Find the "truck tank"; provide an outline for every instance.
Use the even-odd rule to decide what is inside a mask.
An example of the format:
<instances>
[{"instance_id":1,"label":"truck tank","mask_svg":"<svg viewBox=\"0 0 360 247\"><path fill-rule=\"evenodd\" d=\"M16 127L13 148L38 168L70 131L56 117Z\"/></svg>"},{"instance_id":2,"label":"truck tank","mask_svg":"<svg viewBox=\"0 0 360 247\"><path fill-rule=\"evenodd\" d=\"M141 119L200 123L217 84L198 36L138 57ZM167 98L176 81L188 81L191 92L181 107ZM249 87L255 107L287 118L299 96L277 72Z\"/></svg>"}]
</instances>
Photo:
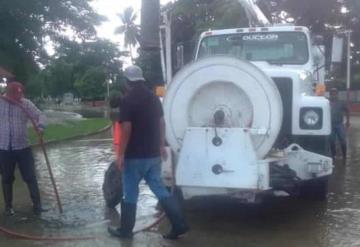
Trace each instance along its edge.
<instances>
[{"instance_id":1,"label":"truck tank","mask_svg":"<svg viewBox=\"0 0 360 247\"><path fill-rule=\"evenodd\" d=\"M183 68L174 78L164 99L164 112L167 125L167 140L174 151L180 152L186 129L191 127L228 128L245 128L252 132L251 140L258 159L264 158L272 148L280 131L283 117L283 108L280 94L274 82L260 69L248 62L226 56L216 56L199 60ZM220 113L223 119L217 123L217 117Z\"/></svg>"}]
</instances>

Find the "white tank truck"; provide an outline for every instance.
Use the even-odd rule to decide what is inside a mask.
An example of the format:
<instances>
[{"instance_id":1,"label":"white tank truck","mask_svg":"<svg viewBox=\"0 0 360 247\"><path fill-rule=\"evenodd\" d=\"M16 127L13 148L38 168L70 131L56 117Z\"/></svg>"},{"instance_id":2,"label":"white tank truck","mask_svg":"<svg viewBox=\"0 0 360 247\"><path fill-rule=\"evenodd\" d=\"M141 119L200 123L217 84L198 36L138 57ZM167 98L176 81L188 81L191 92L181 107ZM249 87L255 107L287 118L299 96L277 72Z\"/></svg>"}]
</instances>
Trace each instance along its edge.
<instances>
[{"instance_id":1,"label":"white tank truck","mask_svg":"<svg viewBox=\"0 0 360 247\"><path fill-rule=\"evenodd\" d=\"M172 151L175 171L171 173L170 162L163 166L163 179L169 184L174 178L177 190L186 199L203 196L221 196L234 197L249 202L255 202L264 194L279 195L298 195L318 199L326 199L328 179L333 171L333 165L329 153L328 139L331 129L329 102L325 97L314 96L313 85L324 81L324 57L323 48L315 45L308 28L300 26L272 25L252 0L238 0L244 7L249 19L250 27L234 29L213 30L202 33L198 43L194 62L181 69L170 82L163 102L165 118L167 126L167 141Z\"/></svg>"}]
</instances>

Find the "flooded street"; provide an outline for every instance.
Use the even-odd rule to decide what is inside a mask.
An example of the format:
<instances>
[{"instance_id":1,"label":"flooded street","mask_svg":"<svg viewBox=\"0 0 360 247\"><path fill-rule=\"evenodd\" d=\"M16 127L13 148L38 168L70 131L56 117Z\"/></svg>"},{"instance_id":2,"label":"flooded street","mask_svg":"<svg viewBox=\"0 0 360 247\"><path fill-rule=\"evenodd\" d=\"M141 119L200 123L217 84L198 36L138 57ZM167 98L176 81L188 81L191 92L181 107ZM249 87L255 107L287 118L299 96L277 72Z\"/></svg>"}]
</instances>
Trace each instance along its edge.
<instances>
[{"instance_id":1,"label":"flooded street","mask_svg":"<svg viewBox=\"0 0 360 247\"><path fill-rule=\"evenodd\" d=\"M106 210L102 195L102 187L104 172L109 164L114 158L109 134L48 146L48 152L64 209L63 216L58 213L56 202L44 161L42 153L35 149L39 181L44 207L51 209L39 218L32 216L29 197L19 175L17 175L14 205L17 215L8 219L0 215L0 225L18 232L40 236L65 236L96 237L95 240L60 242L44 242L25 240L16 240L0 234L0 246L56 246L60 247L73 246L226 246L256 247L261 246L277 247L286 246L296 247L313 246L325 247L360 246L360 132L360 117L353 117L350 134L348 160L345 166L341 160L335 160L335 174L331 177L329 199L325 202L318 202L287 198L274 198L261 205L245 205L232 201L223 202L215 199L195 200L186 203L186 213L192 230L186 238L173 242L162 240L160 233L167 230L168 225L165 220L159 227L159 232L144 232L137 234L132 241L123 241L110 237L106 229L109 222L115 224L118 219L116 212ZM156 200L143 183L138 208L138 220L136 228L141 228L153 222L156 218ZM3 211L2 197L0 203L0 210Z\"/></svg>"}]
</instances>

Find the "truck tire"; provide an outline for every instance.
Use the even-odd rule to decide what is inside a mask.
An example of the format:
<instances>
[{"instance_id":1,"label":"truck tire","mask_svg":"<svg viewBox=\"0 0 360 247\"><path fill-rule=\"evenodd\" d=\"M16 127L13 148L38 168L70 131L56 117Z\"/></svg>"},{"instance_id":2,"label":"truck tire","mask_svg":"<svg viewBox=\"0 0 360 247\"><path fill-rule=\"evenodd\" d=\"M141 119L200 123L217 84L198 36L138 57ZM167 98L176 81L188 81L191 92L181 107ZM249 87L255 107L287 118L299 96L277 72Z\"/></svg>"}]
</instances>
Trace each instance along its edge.
<instances>
[{"instance_id":1,"label":"truck tire","mask_svg":"<svg viewBox=\"0 0 360 247\"><path fill-rule=\"evenodd\" d=\"M328 189L328 182L329 178L327 177L323 177L321 178L315 179L304 182L300 187L300 197L304 199L307 199L319 201L323 201L327 199Z\"/></svg>"},{"instance_id":2,"label":"truck tire","mask_svg":"<svg viewBox=\"0 0 360 247\"><path fill-rule=\"evenodd\" d=\"M298 136L293 139L294 144L295 143L296 143L306 150L329 157L331 157L330 140L330 136Z\"/></svg>"},{"instance_id":3,"label":"truck tire","mask_svg":"<svg viewBox=\"0 0 360 247\"><path fill-rule=\"evenodd\" d=\"M328 187L328 183L329 177L323 177L304 182L300 187L300 196L305 199L323 201L327 199ZM306 150L329 157L331 157L330 144L329 140L329 136L303 136L295 138L295 142L297 143Z\"/></svg>"},{"instance_id":4,"label":"truck tire","mask_svg":"<svg viewBox=\"0 0 360 247\"><path fill-rule=\"evenodd\" d=\"M167 90L167 93L164 99L164 113L167 126L167 140L174 151L180 151L185 132L188 127L214 127L214 113L220 110L225 114L225 120L224 127L235 128L249 128L267 130L266 134L260 135L252 135L252 142L258 159L264 158L273 146L279 133L282 124L283 112L282 100L279 91L272 79L256 66L248 62L234 58L222 56L216 56L199 60L183 68L174 78Z\"/></svg>"}]
</instances>

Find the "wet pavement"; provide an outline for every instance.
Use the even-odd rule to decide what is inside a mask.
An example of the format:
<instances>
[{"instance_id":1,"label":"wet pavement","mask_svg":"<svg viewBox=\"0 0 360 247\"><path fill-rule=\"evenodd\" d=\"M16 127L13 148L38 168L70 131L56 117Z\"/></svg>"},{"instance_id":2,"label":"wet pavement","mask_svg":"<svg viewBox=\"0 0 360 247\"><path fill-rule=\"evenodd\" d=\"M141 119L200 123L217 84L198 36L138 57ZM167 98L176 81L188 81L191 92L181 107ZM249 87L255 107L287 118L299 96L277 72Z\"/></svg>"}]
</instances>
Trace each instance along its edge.
<instances>
[{"instance_id":1,"label":"wet pavement","mask_svg":"<svg viewBox=\"0 0 360 247\"><path fill-rule=\"evenodd\" d=\"M42 154L35 150L40 188L45 207L51 209L39 218L32 215L29 197L19 175L17 176L14 205L17 215L7 219L0 215L0 225L18 232L41 236L93 236L95 240L62 242L17 240L0 234L0 246L56 246L60 247L75 246L220 246L240 246L244 247L261 246L277 247L286 246L296 247L313 246L325 247L360 246L360 132L360 117L355 117L350 132L348 161L344 165L341 159L336 160L334 174L331 179L329 188L330 192L327 202L319 202L289 198L273 198L260 205L245 205L237 202L213 199L194 200L186 203L186 214L191 226L191 231L185 238L175 242L162 240L160 233L167 230L168 225L165 220L155 232L143 232L136 235L132 241L121 241L108 235L106 228L108 224L116 224L118 217L117 211L105 210L101 188L105 169L113 159L110 134L49 146L48 153L57 182L64 209L64 214L58 214L55 199ZM139 203L137 228L141 228L153 222L156 218L156 199L143 183ZM0 199L0 211L4 209Z\"/></svg>"}]
</instances>

